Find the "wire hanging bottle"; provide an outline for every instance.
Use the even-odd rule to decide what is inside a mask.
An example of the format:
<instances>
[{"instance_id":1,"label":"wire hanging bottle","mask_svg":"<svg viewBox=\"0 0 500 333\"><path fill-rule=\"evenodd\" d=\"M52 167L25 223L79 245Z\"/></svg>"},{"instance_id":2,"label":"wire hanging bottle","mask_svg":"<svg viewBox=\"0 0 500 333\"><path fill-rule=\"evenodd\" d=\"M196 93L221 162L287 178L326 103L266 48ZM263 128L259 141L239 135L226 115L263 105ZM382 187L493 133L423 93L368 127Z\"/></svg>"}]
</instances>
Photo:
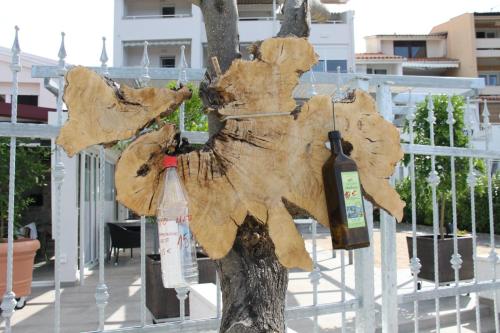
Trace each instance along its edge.
<instances>
[{"instance_id":1,"label":"wire hanging bottle","mask_svg":"<svg viewBox=\"0 0 500 333\"><path fill-rule=\"evenodd\" d=\"M164 188L160 198L157 213L158 230L160 250L162 278L163 284L165 288L174 288L185 287L189 285L198 283L198 268L196 258L196 246L195 241L189 228L188 199L177 173L177 159L173 156L166 156L163 161L163 165L166 169L165 176Z\"/></svg>"},{"instance_id":2,"label":"wire hanging bottle","mask_svg":"<svg viewBox=\"0 0 500 333\"><path fill-rule=\"evenodd\" d=\"M335 129L335 113L334 116L334 130L328 133L332 154L323 167L323 173L324 187L327 204L328 214L333 248L350 250L370 246L370 242L368 232L365 216L361 185L359 178L358 169L356 163L343 152L341 141L341 132Z\"/></svg>"}]
</instances>

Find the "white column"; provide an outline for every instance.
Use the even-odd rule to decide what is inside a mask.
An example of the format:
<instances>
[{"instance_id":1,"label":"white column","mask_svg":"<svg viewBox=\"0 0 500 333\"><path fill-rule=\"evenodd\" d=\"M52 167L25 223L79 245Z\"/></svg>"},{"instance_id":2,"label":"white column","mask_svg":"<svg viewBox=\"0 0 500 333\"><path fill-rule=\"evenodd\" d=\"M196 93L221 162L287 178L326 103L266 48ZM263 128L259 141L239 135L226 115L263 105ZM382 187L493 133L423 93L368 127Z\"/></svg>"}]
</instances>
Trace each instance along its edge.
<instances>
[{"instance_id":1,"label":"white column","mask_svg":"<svg viewBox=\"0 0 500 333\"><path fill-rule=\"evenodd\" d=\"M113 66L117 67L120 66L125 66L124 60L124 53L121 35L117 32L121 31L121 26L123 17L125 12L124 5L124 0L114 0L114 24L113 47Z\"/></svg>"},{"instance_id":2,"label":"white column","mask_svg":"<svg viewBox=\"0 0 500 333\"><path fill-rule=\"evenodd\" d=\"M360 307L356 312L356 333L370 333L375 332L376 325L375 320L374 282L374 266L373 221L373 205L365 199L364 203L367 226L371 247L360 249L354 251L355 277L355 288L356 298L360 299L361 303ZM355 88L362 90L367 91L369 87L369 81L366 79L358 79L355 83Z\"/></svg>"},{"instance_id":3,"label":"white column","mask_svg":"<svg viewBox=\"0 0 500 333\"><path fill-rule=\"evenodd\" d=\"M194 24L193 31L199 31L199 33L192 34L191 45L191 52L190 63L188 64L190 68L196 68L194 69L202 68L203 64L203 55L202 38L201 34L203 21L202 14L198 6L192 5L192 10L193 20Z\"/></svg>"},{"instance_id":4,"label":"white column","mask_svg":"<svg viewBox=\"0 0 500 333\"><path fill-rule=\"evenodd\" d=\"M381 269L382 277L382 331L385 333L393 333L398 332L398 313L397 290L397 269L396 246L396 223L395 219L383 210L381 210L380 217L381 247L382 265ZM392 122L394 118L392 110L392 98L390 86L386 84L378 85L376 96L379 113L387 120Z\"/></svg>"}]
</instances>

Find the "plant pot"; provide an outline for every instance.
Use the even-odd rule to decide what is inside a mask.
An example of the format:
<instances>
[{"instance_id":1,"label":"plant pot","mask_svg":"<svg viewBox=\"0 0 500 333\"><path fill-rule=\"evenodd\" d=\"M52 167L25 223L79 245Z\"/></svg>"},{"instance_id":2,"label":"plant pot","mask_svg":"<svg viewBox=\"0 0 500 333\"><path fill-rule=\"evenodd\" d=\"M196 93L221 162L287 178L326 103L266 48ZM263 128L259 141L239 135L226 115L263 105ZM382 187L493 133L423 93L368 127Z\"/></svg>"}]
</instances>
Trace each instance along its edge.
<instances>
[{"instance_id":1,"label":"plant pot","mask_svg":"<svg viewBox=\"0 0 500 333\"><path fill-rule=\"evenodd\" d=\"M171 318L176 318L180 317L180 305L174 288L164 288L161 275L160 254L151 254L146 256L146 305L156 320ZM216 275L215 262L202 253L197 253L197 257L199 277L199 283L216 283ZM189 317L189 295L185 302L185 314Z\"/></svg>"},{"instance_id":2,"label":"plant pot","mask_svg":"<svg viewBox=\"0 0 500 333\"><path fill-rule=\"evenodd\" d=\"M22 238L14 241L13 246L14 250L13 257L13 290L17 298L18 297L25 297L31 294L31 290L34 260L36 252L40 247L40 243L38 240L26 239ZM6 288L7 254L8 242L2 242L0 245L0 294L2 298Z\"/></svg>"},{"instance_id":3,"label":"plant pot","mask_svg":"<svg viewBox=\"0 0 500 333\"><path fill-rule=\"evenodd\" d=\"M422 266L418 276L420 280L435 281L434 252L434 248L433 235L416 236L417 250L417 255ZM452 235L446 235L444 239L438 238L438 263L439 283L447 283L455 281L455 273L450 261L454 252L453 239ZM472 244L472 237L466 236L457 236L458 251L462 260L462 264L459 273L459 280L468 280L473 279L474 275L473 267ZM410 259L413 257L413 238L408 235L407 240L408 251Z\"/></svg>"}]
</instances>

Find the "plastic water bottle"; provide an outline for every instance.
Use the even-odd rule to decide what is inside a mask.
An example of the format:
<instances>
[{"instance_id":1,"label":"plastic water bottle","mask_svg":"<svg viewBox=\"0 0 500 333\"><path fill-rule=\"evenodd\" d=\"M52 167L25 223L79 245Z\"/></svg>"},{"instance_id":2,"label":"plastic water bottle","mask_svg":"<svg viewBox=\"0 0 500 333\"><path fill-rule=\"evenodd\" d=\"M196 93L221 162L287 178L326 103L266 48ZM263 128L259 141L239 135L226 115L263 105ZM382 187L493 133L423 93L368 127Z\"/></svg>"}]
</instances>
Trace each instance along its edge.
<instances>
[{"instance_id":1,"label":"plastic water bottle","mask_svg":"<svg viewBox=\"0 0 500 333\"><path fill-rule=\"evenodd\" d=\"M188 203L187 196L181 183L177 171L177 161L176 157L170 156L166 156L163 161L163 165L166 169L164 187L159 203L157 211L157 217L161 262L162 280L165 288L179 288L198 283L198 268L196 258L196 244L189 227L190 216L188 212Z\"/></svg>"}]
</instances>

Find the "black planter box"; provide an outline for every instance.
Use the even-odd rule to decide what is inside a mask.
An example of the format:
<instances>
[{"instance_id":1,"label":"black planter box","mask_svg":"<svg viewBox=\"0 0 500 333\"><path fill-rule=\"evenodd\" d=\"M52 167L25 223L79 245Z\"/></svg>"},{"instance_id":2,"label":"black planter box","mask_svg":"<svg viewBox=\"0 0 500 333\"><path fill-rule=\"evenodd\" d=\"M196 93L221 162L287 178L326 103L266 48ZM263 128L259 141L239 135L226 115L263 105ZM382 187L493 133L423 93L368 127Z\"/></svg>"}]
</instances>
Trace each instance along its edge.
<instances>
[{"instance_id":1,"label":"black planter box","mask_svg":"<svg viewBox=\"0 0 500 333\"><path fill-rule=\"evenodd\" d=\"M435 281L434 271L434 244L432 235L416 236L417 250L417 255L422 266L418 278L424 280ZM455 273L450 261L454 252L453 239L452 235L447 235L442 240L438 235L438 263L439 283L447 283L455 281ZM472 237L457 237L458 248L458 252L461 256L463 262L459 271L459 280L468 280L473 279L474 275L473 267L472 242ZM407 243L410 260L413 256L413 238L407 235Z\"/></svg>"},{"instance_id":2,"label":"black planter box","mask_svg":"<svg viewBox=\"0 0 500 333\"><path fill-rule=\"evenodd\" d=\"M146 306L156 320L180 317L180 310L179 301L177 298L175 288L164 288L161 276L160 254L151 254L146 256ZM199 283L216 283L216 273L215 262L203 254L197 253L198 260ZM185 302L185 314L189 317L189 295Z\"/></svg>"}]
</instances>

